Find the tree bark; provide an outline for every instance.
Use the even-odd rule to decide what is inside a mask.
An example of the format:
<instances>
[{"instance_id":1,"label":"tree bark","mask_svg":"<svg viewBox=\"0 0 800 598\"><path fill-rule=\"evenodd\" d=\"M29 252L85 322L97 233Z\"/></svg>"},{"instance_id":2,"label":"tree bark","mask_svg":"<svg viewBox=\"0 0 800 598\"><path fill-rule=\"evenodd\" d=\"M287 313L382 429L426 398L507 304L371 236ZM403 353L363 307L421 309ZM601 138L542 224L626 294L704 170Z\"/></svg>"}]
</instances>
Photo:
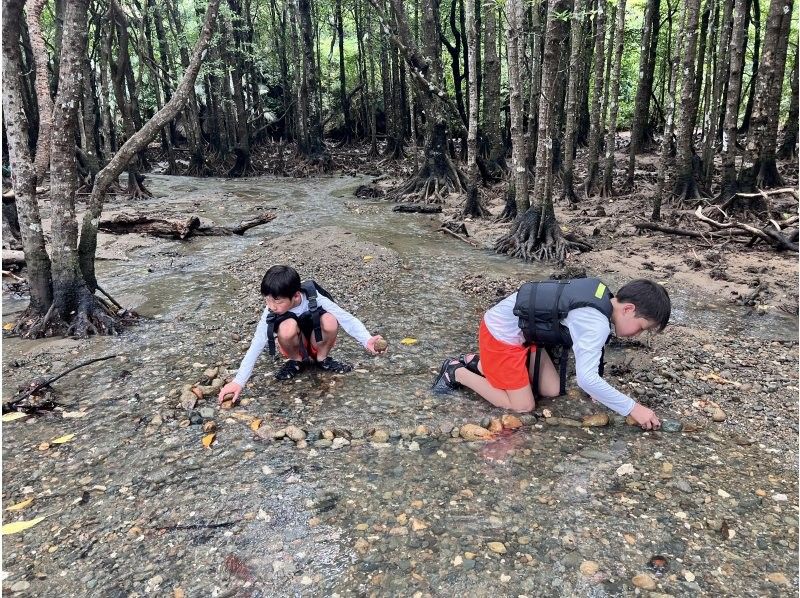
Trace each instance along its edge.
<instances>
[{"instance_id":1,"label":"tree bark","mask_svg":"<svg viewBox=\"0 0 800 598\"><path fill-rule=\"evenodd\" d=\"M344 43L344 31L342 7L341 4L342 0L335 0L335 7L336 29L338 41L339 59L339 91L341 107L343 112L344 120L344 126L343 139L344 143L351 143L353 135L353 128L350 107L350 103L347 94L345 62Z\"/></svg>"},{"instance_id":2,"label":"tree bark","mask_svg":"<svg viewBox=\"0 0 800 598\"><path fill-rule=\"evenodd\" d=\"M541 93L539 101L538 135L534 195L538 202L516 219L509 233L499 238L495 246L496 251L527 260L564 260L569 249L575 247L589 248L587 244L567 240L562 234L554 213L552 197L552 136L556 133L554 129L556 79L559 59L559 48L565 36L565 22L561 16L569 8L564 0L548 0L546 27L541 80Z\"/></svg>"},{"instance_id":3,"label":"tree bark","mask_svg":"<svg viewBox=\"0 0 800 598\"><path fill-rule=\"evenodd\" d=\"M524 54L524 45L522 39L524 16L524 0L509 0L507 4L507 23L506 36L511 130L512 152L512 182L514 189L517 213L522 214L531 206L528 195L526 155L527 155L523 126L524 104L522 97L524 89L522 76L523 64L521 59Z\"/></svg>"},{"instance_id":4,"label":"tree bark","mask_svg":"<svg viewBox=\"0 0 800 598\"><path fill-rule=\"evenodd\" d=\"M469 76L468 85L469 92L468 111L467 160L467 196L463 212L463 216L480 217L489 214L483 207L478 194L477 140L479 111L477 76L478 72L477 59L479 48L477 37L476 16L476 0L465 0L465 24L467 39L466 43L468 54L468 72ZM480 4L478 4L478 13L480 10Z\"/></svg>"},{"instance_id":5,"label":"tree bark","mask_svg":"<svg viewBox=\"0 0 800 598\"><path fill-rule=\"evenodd\" d=\"M657 42L660 4L660 0L648 0L644 15L636 96L634 102L634 111L632 119L627 176L625 184L626 188L630 189L634 188L634 179L636 160L636 155L644 148L652 144L652 134L649 128L649 114L650 98L652 93L655 64L655 52L651 52L651 48L656 48L652 41L655 36Z\"/></svg>"},{"instance_id":6,"label":"tree bark","mask_svg":"<svg viewBox=\"0 0 800 598\"><path fill-rule=\"evenodd\" d=\"M742 47L745 35L744 26L746 0L735 0L733 15L732 33L728 52L730 57L730 66L727 81L727 88L722 150L723 179L720 199L724 202L737 193L738 189L737 174L735 162L737 141L739 103L744 55Z\"/></svg>"},{"instance_id":7,"label":"tree bark","mask_svg":"<svg viewBox=\"0 0 800 598\"><path fill-rule=\"evenodd\" d=\"M577 112L577 100L579 80L579 75L581 67L581 50L583 49L582 24L583 15L582 0L574 0L574 4L571 21L569 74L566 105L566 121L564 137L564 153L562 173L562 198L567 200L571 206L577 203L577 196L574 190L574 167Z\"/></svg>"},{"instance_id":8,"label":"tree bark","mask_svg":"<svg viewBox=\"0 0 800 598\"><path fill-rule=\"evenodd\" d=\"M694 149L693 138L698 106L695 102L695 74L700 0L686 0L685 5L685 17L684 40L681 69L682 73L681 110L676 139L676 161L675 184L673 192L679 203L700 198L704 194L698 185L699 165Z\"/></svg>"},{"instance_id":9,"label":"tree bark","mask_svg":"<svg viewBox=\"0 0 800 598\"><path fill-rule=\"evenodd\" d=\"M758 78L756 82L757 88L755 101L742 168L739 174L739 186L742 190L750 191L756 188L766 188L784 185L776 166L777 124L780 108L780 97L782 91L793 4L793 0L771 0ZM733 210L746 208L737 204Z\"/></svg>"},{"instance_id":10,"label":"tree bark","mask_svg":"<svg viewBox=\"0 0 800 598\"><path fill-rule=\"evenodd\" d=\"M750 127L755 98L756 88L756 83L758 79L761 35L760 0L749 0L748 3L752 11L752 19L754 34L753 48L751 53L752 57L748 97L741 125L738 130L739 134L747 133ZM749 11L746 16L746 21L745 26L746 34L745 45L749 32Z\"/></svg>"},{"instance_id":11,"label":"tree bark","mask_svg":"<svg viewBox=\"0 0 800 598\"><path fill-rule=\"evenodd\" d=\"M715 70L710 102L710 108L704 129L703 165L704 173L704 184L707 189L711 189L714 172L714 146L717 136L717 128L719 119L721 98L724 80L726 79L730 64L729 50L732 22L732 15L734 0L723 0L723 5L716 56L717 61Z\"/></svg>"},{"instance_id":12,"label":"tree bark","mask_svg":"<svg viewBox=\"0 0 800 598\"><path fill-rule=\"evenodd\" d=\"M482 118L483 125L481 129L484 145L485 167L489 176L495 179L501 178L506 171L505 152L500 123L500 79L501 71L499 59L497 53L497 6L491 3L486 6L484 17L485 26L484 41L483 107Z\"/></svg>"},{"instance_id":13,"label":"tree bark","mask_svg":"<svg viewBox=\"0 0 800 598\"><path fill-rule=\"evenodd\" d=\"M80 267L88 287L93 291L97 288L97 282L94 262L97 243L97 226L103 206L107 189L114 183L136 153L148 144L163 126L175 117L189 99L205 53L210 41L219 6L220 0L209 0L202 26L188 66L171 99L141 129L131 136L97 176L90 196L88 208L83 220L79 250L80 258Z\"/></svg>"},{"instance_id":14,"label":"tree bark","mask_svg":"<svg viewBox=\"0 0 800 598\"><path fill-rule=\"evenodd\" d=\"M625 0L618 0L614 38L615 42L614 54L610 85L610 95L608 129L605 147L605 160L601 197L613 197L614 154L616 145L616 132L619 107L620 79L622 56L624 44Z\"/></svg>"},{"instance_id":15,"label":"tree bark","mask_svg":"<svg viewBox=\"0 0 800 598\"><path fill-rule=\"evenodd\" d=\"M302 69L301 102L306 104L307 121L306 138L305 143L301 143L300 150L312 166L319 166L324 172L330 167L331 159L324 142L318 92L319 82L315 58L314 29L311 15L312 9L311 0L296 0L297 5L302 46Z\"/></svg>"},{"instance_id":16,"label":"tree bark","mask_svg":"<svg viewBox=\"0 0 800 598\"><path fill-rule=\"evenodd\" d=\"M783 140L778 150L777 157L781 159L793 159L797 157L798 121L798 57L799 59L798 49L800 46L796 46L793 67L791 74L791 96L787 119L783 131Z\"/></svg>"},{"instance_id":17,"label":"tree bark","mask_svg":"<svg viewBox=\"0 0 800 598\"><path fill-rule=\"evenodd\" d=\"M34 166L38 182L43 180L50 164L50 144L53 107L48 76L48 66L47 55L41 25L41 16L46 0L27 0L27 24L35 66L36 90L36 97L38 101L39 131Z\"/></svg>"},{"instance_id":18,"label":"tree bark","mask_svg":"<svg viewBox=\"0 0 800 598\"><path fill-rule=\"evenodd\" d=\"M683 43L682 39L687 12L684 10L682 21L672 48L672 55L668 80L665 86L666 95L665 122L660 151L660 159L658 165L656 190L654 198L651 220L658 222L661 218L661 205L666 194L667 178L667 172L670 165L671 145L674 130L675 102L676 89L679 72L679 66Z\"/></svg>"},{"instance_id":19,"label":"tree bark","mask_svg":"<svg viewBox=\"0 0 800 598\"><path fill-rule=\"evenodd\" d=\"M604 108L601 104L601 96L603 89L603 78L605 51L605 20L606 0L597 0L597 10L595 18L595 25L596 29L594 51L594 82L591 97L590 111L591 119L588 146L587 169L587 175L583 183L584 193L587 198L599 194L598 176L600 143L602 135L601 120Z\"/></svg>"},{"instance_id":20,"label":"tree bark","mask_svg":"<svg viewBox=\"0 0 800 598\"><path fill-rule=\"evenodd\" d=\"M12 183L15 194L20 233L28 270L27 274L30 291L30 300L28 308L18 322L23 323L31 319L36 321L45 315L52 302L52 291L51 262L46 250L36 194L36 174L28 143L28 122L24 112L20 75L22 71L22 59L19 42L23 5L23 0L3 0L2 11L3 34L2 42L3 88L2 99L9 160L12 166Z\"/></svg>"}]
</instances>

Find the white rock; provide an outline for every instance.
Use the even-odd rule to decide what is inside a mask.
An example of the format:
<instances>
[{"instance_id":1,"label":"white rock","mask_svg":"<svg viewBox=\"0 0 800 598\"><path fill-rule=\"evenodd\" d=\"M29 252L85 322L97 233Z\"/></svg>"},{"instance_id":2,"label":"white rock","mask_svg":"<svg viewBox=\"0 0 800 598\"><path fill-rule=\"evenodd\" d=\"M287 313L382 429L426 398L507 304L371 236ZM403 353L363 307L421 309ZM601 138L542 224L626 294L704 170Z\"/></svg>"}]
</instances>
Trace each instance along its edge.
<instances>
[{"instance_id":1,"label":"white rock","mask_svg":"<svg viewBox=\"0 0 800 598\"><path fill-rule=\"evenodd\" d=\"M631 474L636 472L632 464L626 463L617 468L616 473L619 477L626 475Z\"/></svg>"},{"instance_id":2,"label":"white rock","mask_svg":"<svg viewBox=\"0 0 800 598\"><path fill-rule=\"evenodd\" d=\"M722 489L718 489L717 493L720 497L725 498L730 498L730 494L726 492L726 491Z\"/></svg>"},{"instance_id":3,"label":"white rock","mask_svg":"<svg viewBox=\"0 0 800 598\"><path fill-rule=\"evenodd\" d=\"M787 495L783 494L776 494L772 496L773 501L782 502L789 500L788 499Z\"/></svg>"},{"instance_id":4,"label":"white rock","mask_svg":"<svg viewBox=\"0 0 800 598\"><path fill-rule=\"evenodd\" d=\"M683 576L686 581L691 582L695 581L696 577L695 574L688 570L683 570L682 573Z\"/></svg>"}]
</instances>

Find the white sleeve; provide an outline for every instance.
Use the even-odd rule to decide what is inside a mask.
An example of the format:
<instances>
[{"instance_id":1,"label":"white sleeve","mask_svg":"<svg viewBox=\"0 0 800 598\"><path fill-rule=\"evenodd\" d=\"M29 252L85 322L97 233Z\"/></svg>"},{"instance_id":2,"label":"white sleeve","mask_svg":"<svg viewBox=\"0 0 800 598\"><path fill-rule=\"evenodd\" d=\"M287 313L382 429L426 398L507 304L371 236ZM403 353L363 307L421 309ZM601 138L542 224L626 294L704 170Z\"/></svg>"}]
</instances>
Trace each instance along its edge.
<instances>
[{"instance_id":1,"label":"white sleeve","mask_svg":"<svg viewBox=\"0 0 800 598\"><path fill-rule=\"evenodd\" d=\"M577 385L596 400L613 410L622 415L628 415L636 404L631 398L615 389L598 374L598 369L604 345L610 332L610 326L608 320L601 312L591 307L585 307L570 311L563 322L569 330L573 341L572 349L575 356Z\"/></svg>"},{"instance_id":2,"label":"white sleeve","mask_svg":"<svg viewBox=\"0 0 800 598\"><path fill-rule=\"evenodd\" d=\"M235 377L234 381L243 387L247 382L253 370L257 360L267 344L268 340L268 329L267 318L269 310L265 309L258 324L249 348L242 361Z\"/></svg>"},{"instance_id":3,"label":"white sleeve","mask_svg":"<svg viewBox=\"0 0 800 598\"><path fill-rule=\"evenodd\" d=\"M336 319L345 332L356 340L366 348L367 342L372 336L360 320L320 293L317 297L317 304L327 312L332 314Z\"/></svg>"}]
</instances>

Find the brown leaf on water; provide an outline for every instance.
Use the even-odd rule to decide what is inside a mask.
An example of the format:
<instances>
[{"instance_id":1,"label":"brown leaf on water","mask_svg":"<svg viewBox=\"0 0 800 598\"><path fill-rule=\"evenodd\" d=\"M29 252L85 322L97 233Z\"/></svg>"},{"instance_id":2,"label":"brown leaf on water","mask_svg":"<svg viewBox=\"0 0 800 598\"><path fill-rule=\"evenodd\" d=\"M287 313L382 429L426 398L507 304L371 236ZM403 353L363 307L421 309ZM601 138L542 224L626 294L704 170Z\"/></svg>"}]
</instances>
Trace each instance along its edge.
<instances>
[{"instance_id":1,"label":"brown leaf on water","mask_svg":"<svg viewBox=\"0 0 800 598\"><path fill-rule=\"evenodd\" d=\"M251 421L249 425L250 429L255 432L256 431L260 428L262 421L262 419L256 418Z\"/></svg>"},{"instance_id":2,"label":"brown leaf on water","mask_svg":"<svg viewBox=\"0 0 800 598\"><path fill-rule=\"evenodd\" d=\"M213 432L208 434L204 435L202 439L202 443L204 447L209 448L214 441L216 436Z\"/></svg>"},{"instance_id":3,"label":"brown leaf on water","mask_svg":"<svg viewBox=\"0 0 800 598\"><path fill-rule=\"evenodd\" d=\"M248 581L254 580L254 575L246 564L241 559L230 553L224 560L224 565L231 574L241 579Z\"/></svg>"},{"instance_id":4,"label":"brown leaf on water","mask_svg":"<svg viewBox=\"0 0 800 598\"><path fill-rule=\"evenodd\" d=\"M173 591L173 598L185 598L186 595L184 590L180 587L176 587Z\"/></svg>"}]
</instances>

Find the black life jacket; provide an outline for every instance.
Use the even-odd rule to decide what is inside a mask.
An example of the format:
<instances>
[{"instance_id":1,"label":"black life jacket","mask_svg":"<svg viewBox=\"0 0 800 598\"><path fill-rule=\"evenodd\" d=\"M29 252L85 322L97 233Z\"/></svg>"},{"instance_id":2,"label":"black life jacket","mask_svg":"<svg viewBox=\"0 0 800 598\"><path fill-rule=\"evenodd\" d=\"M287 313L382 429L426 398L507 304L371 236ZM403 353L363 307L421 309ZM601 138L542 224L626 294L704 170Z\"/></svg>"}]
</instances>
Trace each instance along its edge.
<instances>
[{"instance_id":1,"label":"black life jacket","mask_svg":"<svg viewBox=\"0 0 800 598\"><path fill-rule=\"evenodd\" d=\"M519 319L519 326L523 333L526 346L534 345L545 348L563 347L560 363L560 394L565 394L566 370L568 352L573 343L568 328L560 323L571 310L586 307L595 308L610 320L612 314L611 293L605 284L595 277L560 281L552 280L525 283L519 288L513 312ZM538 390L538 380L540 352L536 351L534 377L534 392ZM602 354L598 371L602 377L604 365Z\"/></svg>"},{"instance_id":2,"label":"black life jacket","mask_svg":"<svg viewBox=\"0 0 800 598\"><path fill-rule=\"evenodd\" d=\"M333 301L332 295L313 280L301 281L301 290L306 296L309 304L308 311L299 316L289 310L280 316L270 312L267 318L268 329L267 331L269 354L274 357L276 353L275 336L281 323L288 319L295 319L302 330L307 327L313 331L316 343L322 342L322 332L319 318L326 311L318 305L317 300L318 293ZM305 343L301 343L301 351L304 357L308 357L306 354Z\"/></svg>"}]
</instances>

